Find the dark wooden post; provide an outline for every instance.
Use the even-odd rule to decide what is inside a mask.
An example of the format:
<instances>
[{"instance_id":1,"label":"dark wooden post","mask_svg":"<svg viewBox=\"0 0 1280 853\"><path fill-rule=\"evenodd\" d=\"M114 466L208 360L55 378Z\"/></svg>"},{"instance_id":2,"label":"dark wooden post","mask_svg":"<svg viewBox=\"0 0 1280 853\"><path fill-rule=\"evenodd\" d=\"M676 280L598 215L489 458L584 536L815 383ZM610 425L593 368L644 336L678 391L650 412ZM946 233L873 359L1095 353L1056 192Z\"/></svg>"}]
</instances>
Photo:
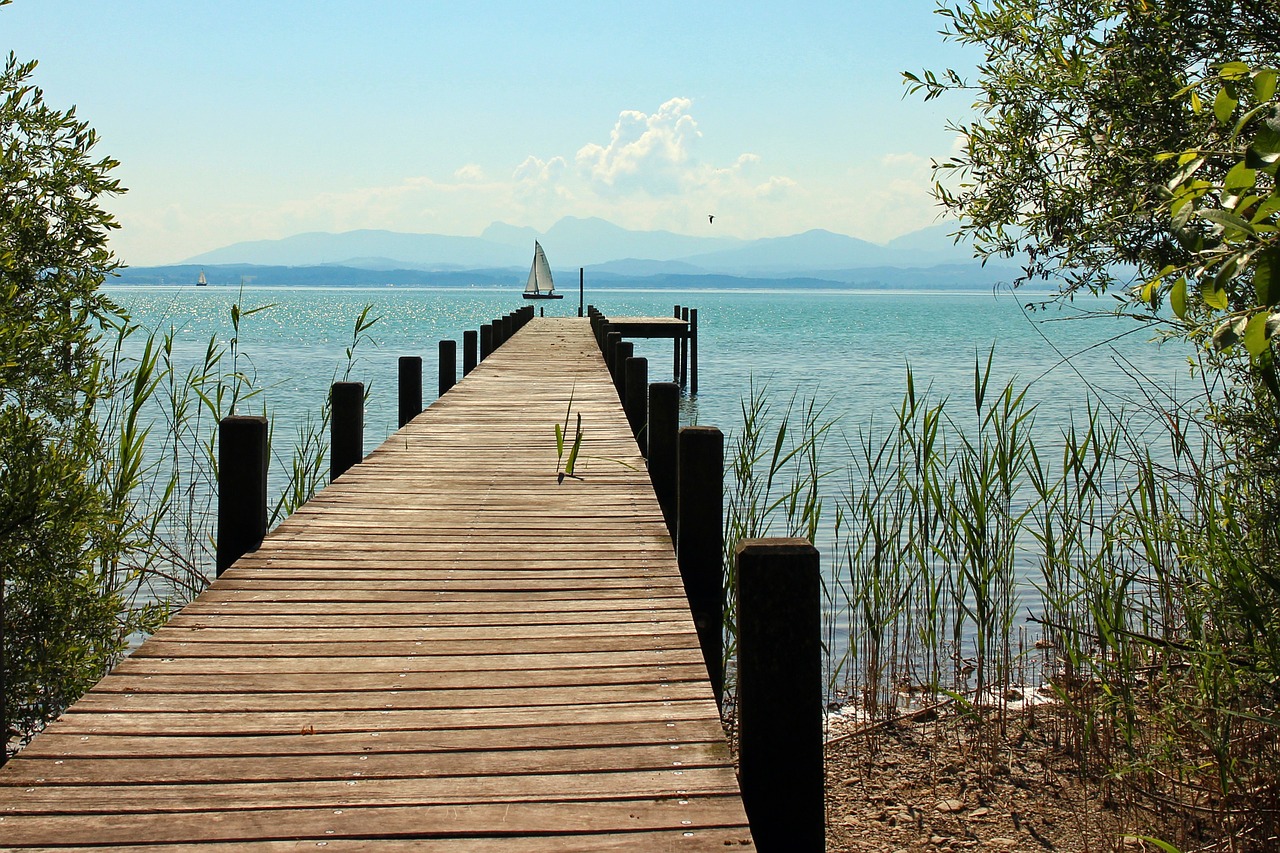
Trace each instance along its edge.
<instances>
[{"instance_id":1,"label":"dark wooden post","mask_svg":"<svg viewBox=\"0 0 1280 853\"><path fill-rule=\"evenodd\" d=\"M623 403L629 424L643 454L645 453L647 443L642 437L646 424L648 403L647 399L648 385L647 359L642 357L630 357L624 360L624 388Z\"/></svg>"},{"instance_id":2,"label":"dark wooden post","mask_svg":"<svg viewBox=\"0 0 1280 853\"><path fill-rule=\"evenodd\" d=\"M681 353L680 340L678 336L674 339L673 368L673 381L679 383L680 381L680 355ZM675 319L681 319L681 305L674 305L674 315Z\"/></svg>"},{"instance_id":3,"label":"dark wooden post","mask_svg":"<svg viewBox=\"0 0 1280 853\"><path fill-rule=\"evenodd\" d=\"M228 416L219 421L218 450L218 525L216 537L216 577L220 575L240 557L260 546L267 529L267 478L269 459L267 418L259 416Z\"/></svg>"},{"instance_id":4,"label":"dark wooden post","mask_svg":"<svg viewBox=\"0 0 1280 853\"><path fill-rule=\"evenodd\" d=\"M698 309L691 309L690 314L689 339L690 343L690 394L695 397L698 392Z\"/></svg>"},{"instance_id":5,"label":"dark wooden post","mask_svg":"<svg viewBox=\"0 0 1280 853\"><path fill-rule=\"evenodd\" d=\"M648 395L647 459L650 477L669 532L674 542L676 531L677 446L679 426L679 387L674 383L663 382L650 385Z\"/></svg>"},{"instance_id":6,"label":"dark wooden post","mask_svg":"<svg viewBox=\"0 0 1280 853\"><path fill-rule=\"evenodd\" d=\"M505 327L502 318L495 318L492 323L492 351L499 349L505 341Z\"/></svg>"},{"instance_id":7,"label":"dark wooden post","mask_svg":"<svg viewBox=\"0 0 1280 853\"><path fill-rule=\"evenodd\" d=\"M457 350L456 341L449 339L439 341L438 384L438 396L442 396L456 384L457 378Z\"/></svg>"},{"instance_id":8,"label":"dark wooden post","mask_svg":"<svg viewBox=\"0 0 1280 853\"><path fill-rule=\"evenodd\" d=\"M422 411L422 358L415 356L401 356L398 361L398 419L399 427L403 427Z\"/></svg>"},{"instance_id":9,"label":"dark wooden post","mask_svg":"<svg viewBox=\"0 0 1280 853\"><path fill-rule=\"evenodd\" d=\"M335 480L352 466L359 463L363 457L363 408L364 386L359 382L334 382L331 388L331 444L330 448L331 466L331 481Z\"/></svg>"},{"instance_id":10,"label":"dark wooden post","mask_svg":"<svg viewBox=\"0 0 1280 853\"><path fill-rule=\"evenodd\" d=\"M479 357L481 361L489 356L493 350L493 328L491 324L482 324L479 330Z\"/></svg>"},{"instance_id":11,"label":"dark wooden post","mask_svg":"<svg viewBox=\"0 0 1280 853\"><path fill-rule=\"evenodd\" d=\"M818 551L805 539L758 539L742 541L737 547L739 776L744 802L756 845L760 851L823 851L824 842L823 695L821 660L821 587Z\"/></svg>"},{"instance_id":12,"label":"dark wooden post","mask_svg":"<svg viewBox=\"0 0 1280 853\"><path fill-rule=\"evenodd\" d=\"M723 687L723 434L715 427L690 426L680 430L678 444L677 523L677 558L716 702L721 703Z\"/></svg>"},{"instance_id":13,"label":"dark wooden post","mask_svg":"<svg viewBox=\"0 0 1280 853\"><path fill-rule=\"evenodd\" d=\"M476 330L464 330L463 335L463 376L468 375L477 365L478 336Z\"/></svg>"},{"instance_id":14,"label":"dark wooden post","mask_svg":"<svg viewBox=\"0 0 1280 853\"><path fill-rule=\"evenodd\" d=\"M620 341L615 346L613 369L613 379L620 402L625 403L625 368L626 360L634 356L634 343L630 341Z\"/></svg>"},{"instance_id":15,"label":"dark wooden post","mask_svg":"<svg viewBox=\"0 0 1280 853\"><path fill-rule=\"evenodd\" d=\"M606 364L612 379L614 368L614 359L617 345L621 338L621 332L609 331L605 336L604 355Z\"/></svg>"},{"instance_id":16,"label":"dark wooden post","mask_svg":"<svg viewBox=\"0 0 1280 853\"><path fill-rule=\"evenodd\" d=\"M578 310L578 316L582 317L584 313L584 269L580 267L579 295L580 299Z\"/></svg>"},{"instance_id":17,"label":"dark wooden post","mask_svg":"<svg viewBox=\"0 0 1280 853\"><path fill-rule=\"evenodd\" d=\"M687 388L689 351L689 343L688 326L686 325L685 333L680 342L680 375L679 382L682 388ZM681 319L688 323L690 316L688 307L682 307L682 314Z\"/></svg>"}]
</instances>

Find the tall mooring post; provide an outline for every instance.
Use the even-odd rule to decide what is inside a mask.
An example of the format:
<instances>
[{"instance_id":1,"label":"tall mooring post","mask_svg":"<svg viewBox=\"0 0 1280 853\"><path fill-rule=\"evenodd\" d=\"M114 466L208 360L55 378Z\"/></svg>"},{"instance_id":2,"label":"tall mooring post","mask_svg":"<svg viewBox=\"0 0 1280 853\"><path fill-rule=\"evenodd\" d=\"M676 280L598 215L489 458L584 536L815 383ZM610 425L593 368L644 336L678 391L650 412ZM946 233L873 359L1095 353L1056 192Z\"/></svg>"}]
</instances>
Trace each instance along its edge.
<instances>
[{"instance_id":1,"label":"tall mooring post","mask_svg":"<svg viewBox=\"0 0 1280 853\"><path fill-rule=\"evenodd\" d=\"M648 396L647 456L650 478L668 530L674 542L676 533L677 483L677 457L679 422L679 387L674 383L663 382L650 384Z\"/></svg>"},{"instance_id":2,"label":"tall mooring post","mask_svg":"<svg viewBox=\"0 0 1280 853\"><path fill-rule=\"evenodd\" d=\"M464 330L463 335L463 373L464 377L470 373L477 365L478 361L477 357L478 349L478 336L476 330Z\"/></svg>"},{"instance_id":3,"label":"tall mooring post","mask_svg":"<svg viewBox=\"0 0 1280 853\"><path fill-rule=\"evenodd\" d=\"M723 434L715 427L691 426L679 430L678 449L677 521L676 545L677 559L711 684L717 703L722 701L724 679L723 672Z\"/></svg>"},{"instance_id":4,"label":"tall mooring post","mask_svg":"<svg viewBox=\"0 0 1280 853\"><path fill-rule=\"evenodd\" d=\"M422 358L417 356L401 356L398 361L398 425L402 428L422 411Z\"/></svg>"},{"instance_id":5,"label":"tall mooring post","mask_svg":"<svg viewBox=\"0 0 1280 853\"><path fill-rule=\"evenodd\" d=\"M438 378L438 396L442 396L455 385L457 376L457 350L456 341L449 339L439 341Z\"/></svg>"},{"instance_id":6,"label":"tall mooring post","mask_svg":"<svg viewBox=\"0 0 1280 853\"><path fill-rule=\"evenodd\" d=\"M691 396L696 396L698 392L698 309L690 309L688 333L690 356L689 360L690 380L689 390Z\"/></svg>"},{"instance_id":7,"label":"tall mooring post","mask_svg":"<svg viewBox=\"0 0 1280 853\"><path fill-rule=\"evenodd\" d=\"M646 424L648 412L648 361L642 357L630 357L625 359L623 366L624 382L623 407L633 434L637 439L643 456L646 451L647 442L643 440L643 434Z\"/></svg>"},{"instance_id":8,"label":"tall mooring post","mask_svg":"<svg viewBox=\"0 0 1280 853\"><path fill-rule=\"evenodd\" d=\"M267 477L269 458L267 418L259 416L228 416L219 421L218 450L218 524L216 538L216 577L244 554L257 549L265 536L267 528Z\"/></svg>"},{"instance_id":9,"label":"tall mooring post","mask_svg":"<svg viewBox=\"0 0 1280 853\"><path fill-rule=\"evenodd\" d=\"M688 332L688 324L690 317L690 309L687 307L681 307L681 318L686 324L686 334L679 340L680 346L680 371L679 382L682 388L688 388L688 368L689 364L690 340Z\"/></svg>"},{"instance_id":10,"label":"tall mooring post","mask_svg":"<svg viewBox=\"0 0 1280 853\"><path fill-rule=\"evenodd\" d=\"M331 432L330 455L331 481L335 480L351 467L363 459L363 409L364 387L362 382L335 382L331 387Z\"/></svg>"},{"instance_id":11,"label":"tall mooring post","mask_svg":"<svg viewBox=\"0 0 1280 853\"><path fill-rule=\"evenodd\" d=\"M738 673L739 774L744 803L756 845L761 852L824 850L823 688L821 658L821 586L818 551L805 539L758 539L741 541L735 550L738 611Z\"/></svg>"}]
</instances>

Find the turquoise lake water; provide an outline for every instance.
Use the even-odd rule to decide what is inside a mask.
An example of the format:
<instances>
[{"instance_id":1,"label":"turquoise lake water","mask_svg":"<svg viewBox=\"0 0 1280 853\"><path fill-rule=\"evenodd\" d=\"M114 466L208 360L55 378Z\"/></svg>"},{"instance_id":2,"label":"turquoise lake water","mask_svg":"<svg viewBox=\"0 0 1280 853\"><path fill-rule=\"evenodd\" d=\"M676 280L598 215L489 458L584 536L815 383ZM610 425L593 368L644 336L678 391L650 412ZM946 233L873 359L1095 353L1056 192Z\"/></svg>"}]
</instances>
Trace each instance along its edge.
<instances>
[{"instance_id":1,"label":"turquoise lake water","mask_svg":"<svg viewBox=\"0 0 1280 853\"><path fill-rule=\"evenodd\" d=\"M905 392L906 365L911 364L918 392L929 385L935 397L951 396L959 413L972 413L974 367L994 344L993 388L1010 379L1029 386L1028 400L1037 405L1036 429L1050 440L1073 418L1084 415L1091 392L1115 412L1130 412L1129 429L1145 429L1140 403L1144 388L1185 398L1197 393L1184 347L1151 343L1153 331L1115 317L1081 319L1087 306L1028 313L1020 304L1041 299L1034 294L869 292L865 291L670 291L620 289L590 291L586 299L610 316L670 315L676 303L699 309L700 395L684 402L683 421L721 427L729 442L741 425L740 403L752 384L766 384L780 404L794 392L817 399L837 425L826 444L823 461L839 490L847 480L848 443L871 423L890 424ZM109 294L148 328L176 330L178 361L197 362L213 334L225 343L231 336L230 307L272 306L241 320L241 367L253 374L277 420L276 435L292 435L292 425L318 413L336 372L342 370L355 319L366 304L378 321L370 331L373 341L360 344L352 379L365 382L370 392L366 415L366 453L396 429L397 359L404 354L423 357L424 403L434 398L438 340L461 340L461 334L523 305L518 292L483 288L197 288L108 287ZM670 379L673 349L669 341L636 341L636 354L649 357L651 382ZM576 298L545 306L548 314L577 315ZM830 551L829 531L815 544ZM1156 437L1155 456L1168 454Z\"/></svg>"},{"instance_id":2,"label":"turquoise lake water","mask_svg":"<svg viewBox=\"0 0 1280 853\"><path fill-rule=\"evenodd\" d=\"M750 383L765 383L778 394L815 395L851 434L869 418L889 418L903 396L907 363L913 367L917 389L931 383L936 394L972 397L974 361L995 345L993 384L1012 378L1030 387L1029 397L1039 405L1038 424L1047 429L1085 408L1086 382L1115 407L1140 396L1130 374L1138 370L1159 388L1190 394L1195 390L1183 349L1151 343L1153 332L1117 318L1082 318L1084 307L1028 313L1019 306L1033 296L983 293L646 291L593 289L586 298L608 315L670 315L676 303L700 309L700 395L687 404L686 417L730 432L740 419L738 405ZM433 395L438 340L452 338L521 306L518 293L480 288L197 288L109 287L108 292L148 328L175 327L184 357L196 360L213 333L225 341L231 337L230 307L273 306L241 320L240 346L274 410L285 420L319 408L336 371L342 369L355 318L365 305L371 305L373 343L360 344L353 378L370 387L365 440L371 447L395 430L397 359L404 354L422 356L425 399ZM670 342L636 341L636 354L649 357L651 382L669 378L672 362ZM548 312L576 316L576 301L568 298L549 307Z\"/></svg>"}]
</instances>

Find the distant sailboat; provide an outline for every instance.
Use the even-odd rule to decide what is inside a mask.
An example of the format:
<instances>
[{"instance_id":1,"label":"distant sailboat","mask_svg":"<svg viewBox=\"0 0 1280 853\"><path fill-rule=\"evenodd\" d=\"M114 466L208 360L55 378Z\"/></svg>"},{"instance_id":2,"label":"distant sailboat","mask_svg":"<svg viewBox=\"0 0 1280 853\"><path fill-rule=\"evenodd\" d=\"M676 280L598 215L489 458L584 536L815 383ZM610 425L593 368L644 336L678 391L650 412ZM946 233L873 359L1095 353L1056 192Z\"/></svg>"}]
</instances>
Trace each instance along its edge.
<instances>
[{"instance_id":1,"label":"distant sailboat","mask_svg":"<svg viewBox=\"0 0 1280 853\"><path fill-rule=\"evenodd\" d=\"M204 272L202 269L199 275L195 286L207 286L208 282Z\"/></svg>"},{"instance_id":2,"label":"distant sailboat","mask_svg":"<svg viewBox=\"0 0 1280 853\"><path fill-rule=\"evenodd\" d=\"M553 293L554 286L550 269L545 254L539 243L535 241L535 252L526 287L523 293L524 299L559 299L563 298L562 294Z\"/></svg>"}]
</instances>

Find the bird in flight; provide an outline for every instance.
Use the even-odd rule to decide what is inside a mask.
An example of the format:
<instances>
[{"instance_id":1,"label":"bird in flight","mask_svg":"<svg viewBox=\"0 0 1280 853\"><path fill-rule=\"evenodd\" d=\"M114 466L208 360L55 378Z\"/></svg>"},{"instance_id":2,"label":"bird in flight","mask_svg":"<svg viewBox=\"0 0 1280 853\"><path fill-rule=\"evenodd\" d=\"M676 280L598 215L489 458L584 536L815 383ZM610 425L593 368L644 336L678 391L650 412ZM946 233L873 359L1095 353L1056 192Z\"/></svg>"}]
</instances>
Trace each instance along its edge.
<instances>
[{"instance_id":1,"label":"bird in flight","mask_svg":"<svg viewBox=\"0 0 1280 853\"><path fill-rule=\"evenodd\" d=\"M712 215L708 215L709 223L709 224L714 222L715 215L711 214Z\"/></svg>"}]
</instances>

